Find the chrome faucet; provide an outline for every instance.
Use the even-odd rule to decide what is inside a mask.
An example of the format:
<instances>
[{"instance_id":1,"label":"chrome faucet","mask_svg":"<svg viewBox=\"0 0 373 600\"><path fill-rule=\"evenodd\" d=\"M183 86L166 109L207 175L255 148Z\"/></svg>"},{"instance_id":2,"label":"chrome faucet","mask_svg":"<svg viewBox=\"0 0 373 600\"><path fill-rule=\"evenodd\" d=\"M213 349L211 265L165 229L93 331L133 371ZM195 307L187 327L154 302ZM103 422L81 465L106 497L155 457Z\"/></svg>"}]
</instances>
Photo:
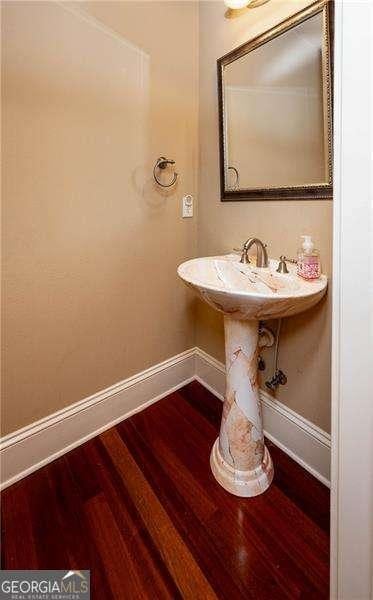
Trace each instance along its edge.
<instances>
[{"instance_id":1,"label":"chrome faucet","mask_svg":"<svg viewBox=\"0 0 373 600\"><path fill-rule=\"evenodd\" d=\"M241 257L240 262L244 264L249 264L248 252L252 246L252 245L256 245L257 254L256 259L256 266L260 268L264 268L268 267L268 256L266 246L260 239L254 237L250 237L244 244L241 253Z\"/></svg>"}]
</instances>

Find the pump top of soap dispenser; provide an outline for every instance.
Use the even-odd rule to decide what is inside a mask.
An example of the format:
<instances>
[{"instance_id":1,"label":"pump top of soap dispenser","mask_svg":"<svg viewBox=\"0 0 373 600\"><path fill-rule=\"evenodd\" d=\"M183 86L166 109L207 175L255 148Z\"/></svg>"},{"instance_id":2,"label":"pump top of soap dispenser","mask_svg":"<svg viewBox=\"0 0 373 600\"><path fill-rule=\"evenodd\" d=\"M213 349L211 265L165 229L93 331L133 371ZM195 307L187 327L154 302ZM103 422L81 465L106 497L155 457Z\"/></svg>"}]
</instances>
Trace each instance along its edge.
<instances>
[{"instance_id":1,"label":"pump top of soap dispenser","mask_svg":"<svg viewBox=\"0 0 373 600\"><path fill-rule=\"evenodd\" d=\"M303 235L301 236L304 241L303 240L302 247L303 251L307 254L311 254L314 248L314 244L310 235Z\"/></svg>"}]
</instances>

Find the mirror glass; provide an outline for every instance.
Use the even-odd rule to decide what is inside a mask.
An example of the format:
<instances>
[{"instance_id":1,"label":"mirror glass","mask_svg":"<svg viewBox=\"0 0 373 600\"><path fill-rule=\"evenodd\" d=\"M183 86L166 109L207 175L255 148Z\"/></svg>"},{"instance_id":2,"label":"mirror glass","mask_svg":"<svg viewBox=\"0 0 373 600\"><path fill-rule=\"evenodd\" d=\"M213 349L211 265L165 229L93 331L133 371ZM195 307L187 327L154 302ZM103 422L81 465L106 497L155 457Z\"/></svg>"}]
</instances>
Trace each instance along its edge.
<instances>
[{"instance_id":1,"label":"mirror glass","mask_svg":"<svg viewBox=\"0 0 373 600\"><path fill-rule=\"evenodd\" d=\"M325 31L325 13L320 11L272 38L268 31L268 41L248 50L236 58L223 57L221 68L221 81L223 98L221 116L223 167L224 171L222 181L225 193L261 190L274 191L282 189L286 195L293 195L289 188L309 188L306 192L311 192L314 187L319 193L322 187L329 188L331 184L330 118L327 83L330 74L326 70L328 59Z\"/></svg>"}]
</instances>

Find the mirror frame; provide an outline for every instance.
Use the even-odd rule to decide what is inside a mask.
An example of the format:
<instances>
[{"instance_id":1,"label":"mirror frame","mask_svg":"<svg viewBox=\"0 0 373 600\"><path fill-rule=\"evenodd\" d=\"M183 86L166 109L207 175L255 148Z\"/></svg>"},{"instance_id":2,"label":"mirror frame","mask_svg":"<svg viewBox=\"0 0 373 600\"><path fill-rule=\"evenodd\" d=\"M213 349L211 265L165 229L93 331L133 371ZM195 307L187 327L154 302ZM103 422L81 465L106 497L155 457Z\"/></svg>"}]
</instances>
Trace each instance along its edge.
<instances>
[{"instance_id":1,"label":"mirror frame","mask_svg":"<svg viewBox=\"0 0 373 600\"><path fill-rule=\"evenodd\" d=\"M317 1L288 18L269 30L233 50L217 60L219 123L220 179L221 201L234 201L265 200L274 199L278 200L299 199L333 199L333 175L332 171L333 159L332 141L333 137L333 104L332 93L333 71L333 0L317 0ZM253 50L266 43L319 13L323 14L323 34L324 58L322 66L323 84L323 100L326 104L327 124L327 131L323 133L328 137L328 182L308 185L271 188L252 188L236 190L227 190L225 186L225 166L226 146L224 120L224 93L223 89L224 69L229 64Z\"/></svg>"}]
</instances>

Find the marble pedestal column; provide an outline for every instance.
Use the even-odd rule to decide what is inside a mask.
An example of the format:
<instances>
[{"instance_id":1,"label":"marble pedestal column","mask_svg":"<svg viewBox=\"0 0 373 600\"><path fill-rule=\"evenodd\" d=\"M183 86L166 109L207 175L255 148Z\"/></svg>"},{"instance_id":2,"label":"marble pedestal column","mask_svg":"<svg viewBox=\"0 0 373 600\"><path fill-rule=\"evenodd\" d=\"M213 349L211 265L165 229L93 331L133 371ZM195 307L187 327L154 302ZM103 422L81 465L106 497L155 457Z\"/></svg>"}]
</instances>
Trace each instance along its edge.
<instances>
[{"instance_id":1,"label":"marble pedestal column","mask_svg":"<svg viewBox=\"0 0 373 600\"><path fill-rule=\"evenodd\" d=\"M259 398L258 379L258 345L259 325L258 321L244 321L225 316L226 390L220 433L212 449L210 463L215 478L227 491L238 496L251 497L263 493L271 484L273 477L273 464L269 453L264 444L261 407Z\"/></svg>"}]
</instances>

